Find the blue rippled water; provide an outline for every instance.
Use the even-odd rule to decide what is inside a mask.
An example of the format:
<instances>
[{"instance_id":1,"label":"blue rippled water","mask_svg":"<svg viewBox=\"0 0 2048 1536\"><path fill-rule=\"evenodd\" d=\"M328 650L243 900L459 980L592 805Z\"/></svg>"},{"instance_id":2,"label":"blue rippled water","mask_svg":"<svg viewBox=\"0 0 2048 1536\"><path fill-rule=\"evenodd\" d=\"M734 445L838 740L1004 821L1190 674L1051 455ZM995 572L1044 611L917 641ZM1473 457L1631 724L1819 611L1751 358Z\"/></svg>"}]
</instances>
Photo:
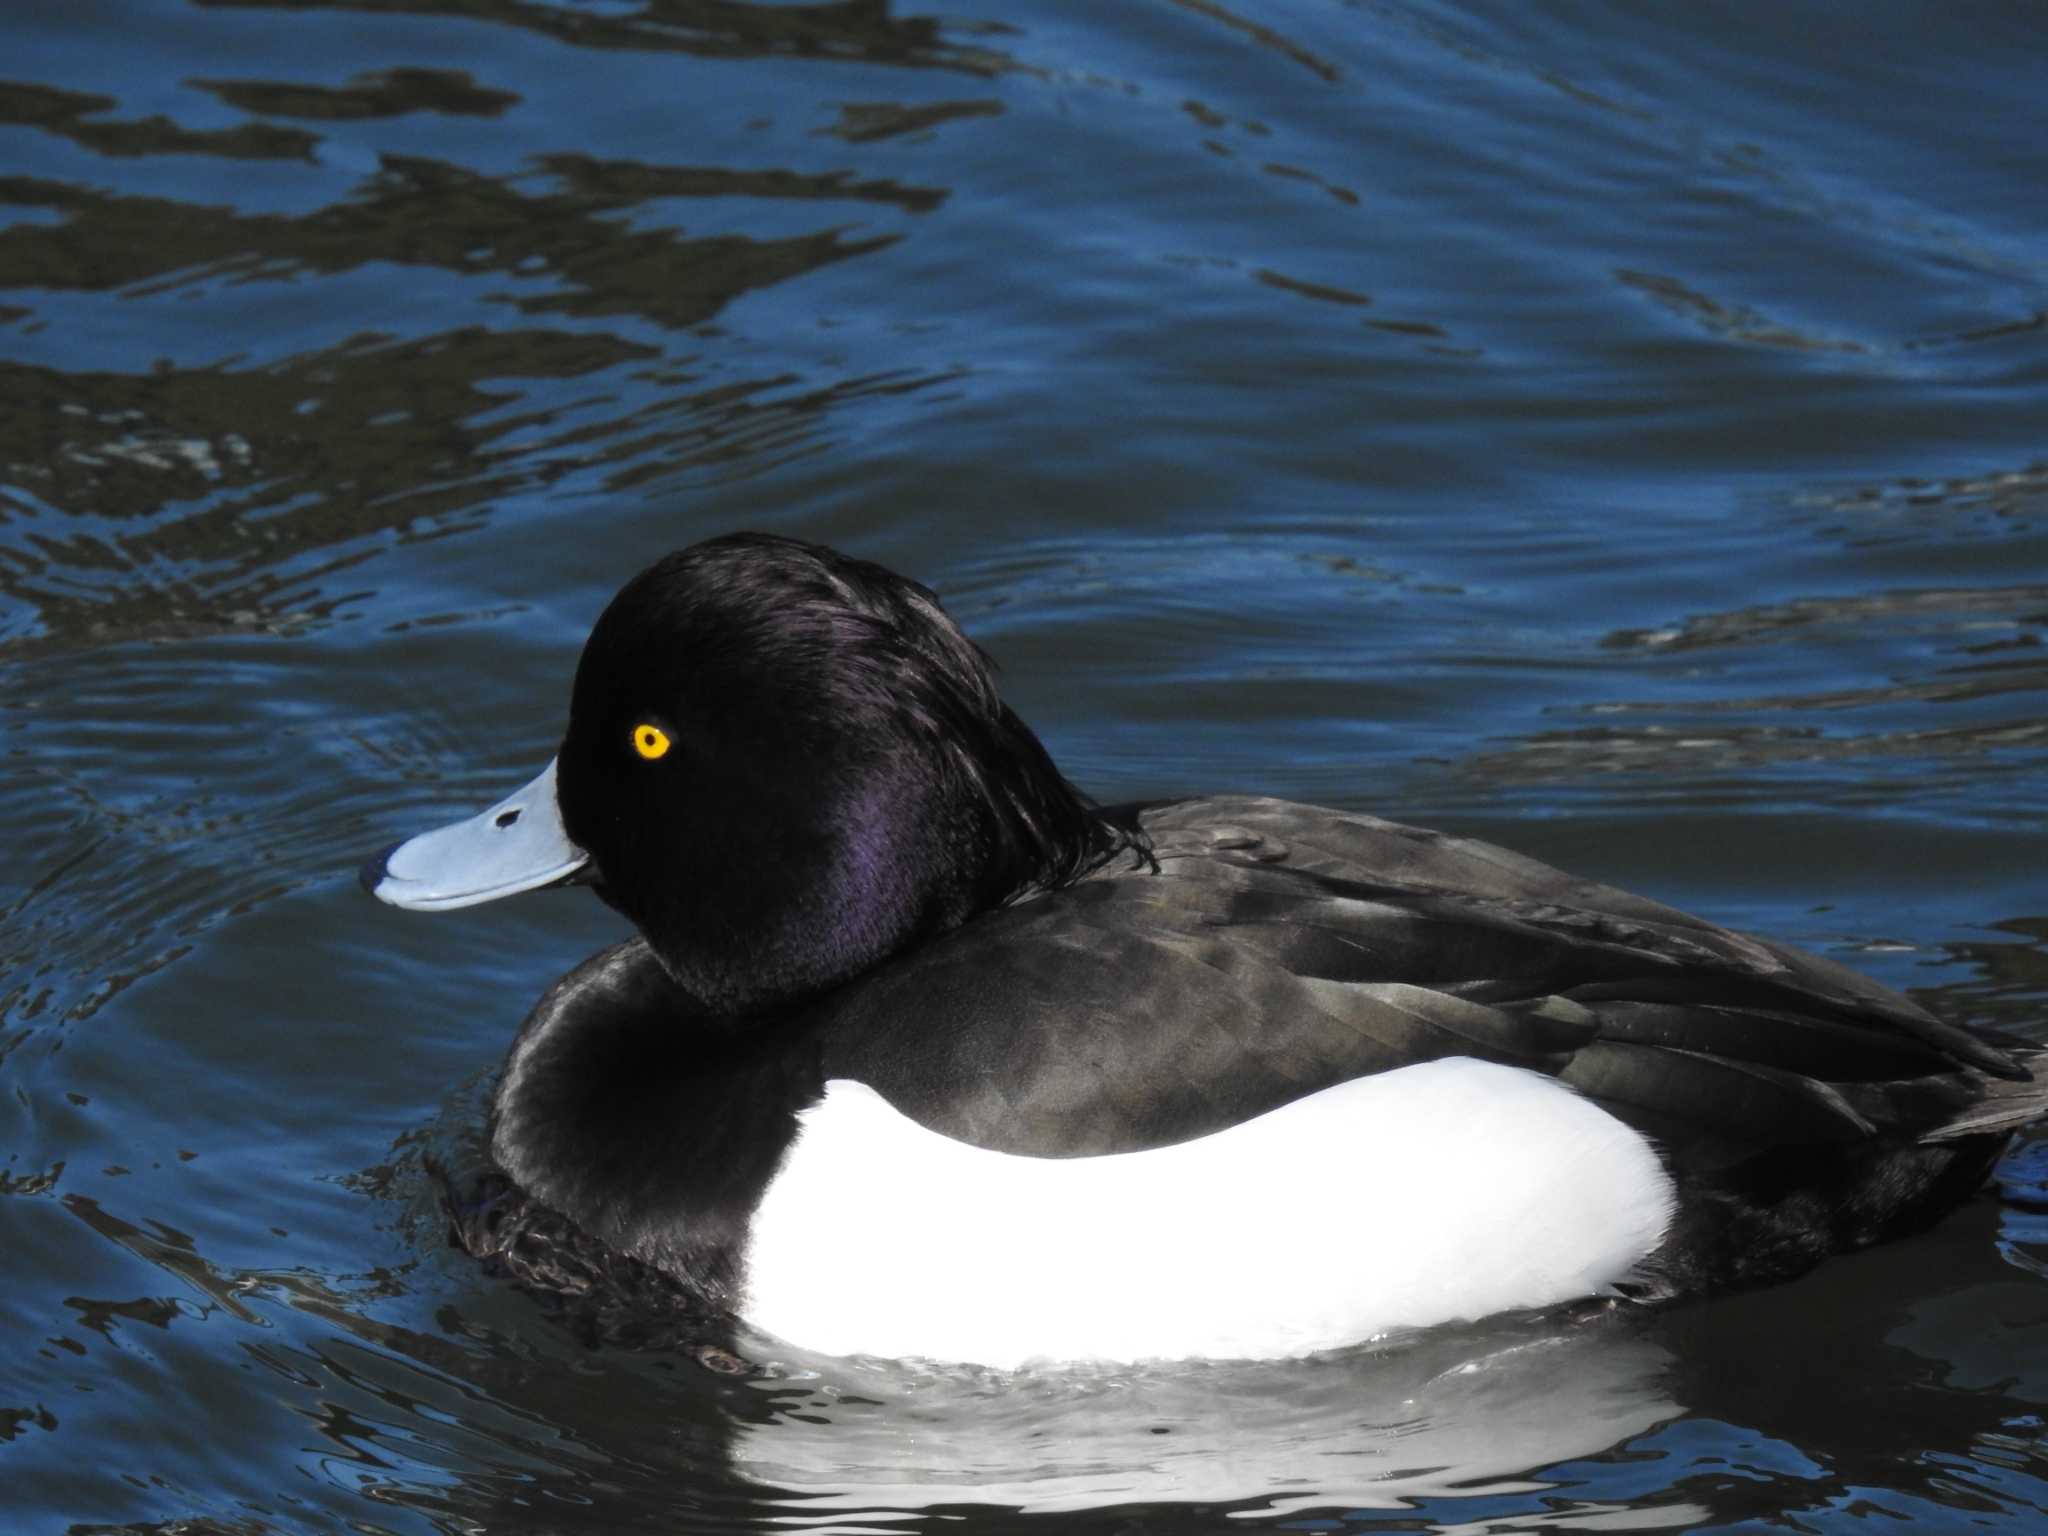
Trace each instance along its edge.
<instances>
[{"instance_id":1,"label":"blue rippled water","mask_svg":"<svg viewBox=\"0 0 2048 1536\"><path fill-rule=\"evenodd\" d=\"M682 1354L604 1347L446 1249L428 1159L471 1153L490 1076L528 1002L617 922L573 892L426 922L372 907L352 870L392 836L489 802L547 757L582 634L612 588L660 551L739 526L826 540L929 581L1004 666L1008 694L1078 783L1105 799L1249 788L1461 829L1846 960L1957 1020L2048 1038L2048 379L2047 18L2029 5L1251 3L755 4L734 0L105 0L0 17L0 802L12 876L0 896L0 1528L30 1532L1101 1531L2041 1530L2048 1519L2048 1141L2022 1141L1987 1194L1927 1237L1831 1264L1796 1285L1633 1320L1496 1320L1294 1364L991 1375L772 1352L735 1378ZM1316 1233L1227 1233L1299 1259L1316 1263Z\"/></svg>"}]
</instances>

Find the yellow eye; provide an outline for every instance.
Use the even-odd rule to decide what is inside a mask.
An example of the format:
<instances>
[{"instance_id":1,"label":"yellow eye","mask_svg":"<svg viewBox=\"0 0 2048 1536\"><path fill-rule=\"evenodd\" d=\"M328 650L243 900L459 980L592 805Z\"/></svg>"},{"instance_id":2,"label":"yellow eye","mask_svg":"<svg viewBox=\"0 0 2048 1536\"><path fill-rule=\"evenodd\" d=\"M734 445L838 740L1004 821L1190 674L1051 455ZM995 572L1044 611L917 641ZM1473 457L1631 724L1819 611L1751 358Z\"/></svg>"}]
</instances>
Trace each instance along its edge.
<instances>
[{"instance_id":1,"label":"yellow eye","mask_svg":"<svg viewBox=\"0 0 2048 1536\"><path fill-rule=\"evenodd\" d=\"M658 727L651 724L643 723L635 727L633 734L633 745L639 756L650 761L663 757L670 749L671 741L668 735Z\"/></svg>"}]
</instances>

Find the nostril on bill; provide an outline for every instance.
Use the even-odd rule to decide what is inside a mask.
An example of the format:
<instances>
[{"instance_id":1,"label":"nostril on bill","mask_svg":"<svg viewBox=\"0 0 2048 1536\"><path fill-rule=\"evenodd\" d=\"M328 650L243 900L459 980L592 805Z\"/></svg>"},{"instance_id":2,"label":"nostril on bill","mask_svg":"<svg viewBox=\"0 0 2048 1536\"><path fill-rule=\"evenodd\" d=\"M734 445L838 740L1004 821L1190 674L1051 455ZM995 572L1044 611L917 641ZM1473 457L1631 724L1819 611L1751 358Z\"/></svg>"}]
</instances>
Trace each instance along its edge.
<instances>
[{"instance_id":1,"label":"nostril on bill","mask_svg":"<svg viewBox=\"0 0 2048 1536\"><path fill-rule=\"evenodd\" d=\"M519 820L522 813L520 809L515 808L500 813L495 819L495 826L502 829L512 826Z\"/></svg>"}]
</instances>

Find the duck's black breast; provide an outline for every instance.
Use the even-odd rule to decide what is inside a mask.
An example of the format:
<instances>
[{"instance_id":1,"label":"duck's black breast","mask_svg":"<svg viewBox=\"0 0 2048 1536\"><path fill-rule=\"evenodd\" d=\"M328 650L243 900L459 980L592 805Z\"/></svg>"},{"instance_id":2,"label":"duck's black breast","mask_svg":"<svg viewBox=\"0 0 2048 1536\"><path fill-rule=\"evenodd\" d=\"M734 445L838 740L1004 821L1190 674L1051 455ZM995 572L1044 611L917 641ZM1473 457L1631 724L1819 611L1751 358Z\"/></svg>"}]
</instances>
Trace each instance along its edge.
<instances>
[{"instance_id":1,"label":"duck's black breast","mask_svg":"<svg viewBox=\"0 0 2048 1536\"><path fill-rule=\"evenodd\" d=\"M1675 1164L1704 1170L1735 1164L1773 1147L1908 1140L1940 1130L1982 1099L1988 1075L2025 1078L2009 1058L1855 973L1485 844L1355 815L1248 796L1180 801L1135 812L1152 843L1151 861L1128 856L1079 883L985 916L888 964L824 1002L815 1019L824 1076L861 1079L926 1127L989 1149L1040 1156L1082 1156L1144 1149L1212 1133L1336 1082L1446 1056L1471 1055L1557 1075L1656 1140Z\"/></svg>"},{"instance_id":2,"label":"duck's black breast","mask_svg":"<svg viewBox=\"0 0 2048 1536\"><path fill-rule=\"evenodd\" d=\"M644 939L637 937L594 955L555 984L530 1013L509 1055L494 1098L490 1131L492 1160L524 1194L566 1217L603 1248L630 1255L683 1282L695 1296L714 1307L730 1307L738 1287L748 1218L797 1132L797 1111L818 1098L822 1086L815 1043L798 1021L755 1030L715 1019L672 979Z\"/></svg>"}]
</instances>

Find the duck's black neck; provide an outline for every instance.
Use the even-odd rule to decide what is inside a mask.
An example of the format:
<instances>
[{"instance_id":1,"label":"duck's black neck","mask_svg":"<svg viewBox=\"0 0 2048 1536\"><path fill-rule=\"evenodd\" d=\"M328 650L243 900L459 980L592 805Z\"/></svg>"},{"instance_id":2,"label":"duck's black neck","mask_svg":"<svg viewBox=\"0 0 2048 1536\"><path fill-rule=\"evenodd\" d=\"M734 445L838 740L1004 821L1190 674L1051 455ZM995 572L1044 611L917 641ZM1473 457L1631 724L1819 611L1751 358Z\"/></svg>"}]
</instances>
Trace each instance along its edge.
<instances>
[{"instance_id":1,"label":"duck's black neck","mask_svg":"<svg viewBox=\"0 0 2048 1536\"><path fill-rule=\"evenodd\" d=\"M741 1030L707 1012L670 978L643 939L636 938L597 954L556 983L529 1015L504 1069L491 1114L491 1155L513 1182L608 1246L653 1265L687 1284L711 1306L730 1309L736 1302L746 1224L796 1130L795 1112L817 1098L822 1088L816 1054L796 1021Z\"/></svg>"},{"instance_id":2,"label":"duck's black neck","mask_svg":"<svg viewBox=\"0 0 2048 1536\"><path fill-rule=\"evenodd\" d=\"M1107 817L1062 776L1038 738L1006 705L999 714L989 725L986 740L963 744L962 761L991 812L994 825L988 878L982 888L982 909L999 906L1033 893L1061 888L1101 866L1123 850L1142 847L1145 840L1134 819Z\"/></svg>"}]
</instances>

